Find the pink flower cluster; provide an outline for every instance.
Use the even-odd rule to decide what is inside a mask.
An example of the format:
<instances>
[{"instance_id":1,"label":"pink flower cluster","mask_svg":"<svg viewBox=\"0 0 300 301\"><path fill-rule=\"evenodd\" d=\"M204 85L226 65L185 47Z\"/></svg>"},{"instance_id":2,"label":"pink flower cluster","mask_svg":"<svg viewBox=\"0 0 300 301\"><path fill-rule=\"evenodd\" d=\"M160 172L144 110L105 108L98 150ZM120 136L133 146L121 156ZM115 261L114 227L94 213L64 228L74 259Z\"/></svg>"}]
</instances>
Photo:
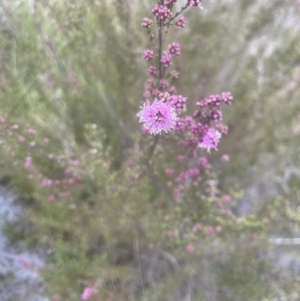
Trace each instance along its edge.
<instances>
[{"instance_id":1,"label":"pink flower cluster","mask_svg":"<svg viewBox=\"0 0 300 301\"><path fill-rule=\"evenodd\" d=\"M157 68L153 66L150 66L147 71L148 71L148 74L151 75L156 75L157 73Z\"/></svg>"},{"instance_id":2,"label":"pink flower cluster","mask_svg":"<svg viewBox=\"0 0 300 301\"><path fill-rule=\"evenodd\" d=\"M211 166L208 161L207 158L203 157L202 157L200 158L199 159L198 164L200 165L205 169L210 169L211 167Z\"/></svg>"},{"instance_id":3,"label":"pink flower cluster","mask_svg":"<svg viewBox=\"0 0 300 301\"><path fill-rule=\"evenodd\" d=\"M182 16L176 21L175 26L179 28L184 28L185 26L185 20L183 16Z\"/></svg>"},{"instance_id":4,"label":"pink flower cluster","mask_svg":"<svg viewBox=\"0 0 300 301\"><path fill-rule=\"evenodd\" d=\"M196 103L198 108L194 112L192 116L188 116L184 118L178 118L176 124L176 131L180 133L185 133L183 140L179 141L179 146L185 147L190 146L194 147L198 146L207 150L216 149L220 139L221 135L227 133L227 127L220 124L216 124L214 130L212 123L214 122L218 122L222 120L222 115L220 107L224 103L230 105L232 98L231 93L227 92L220 95L212 95L205 99Z\"/></svg>"},{"instance_id":5,"label":"pink flower cluster","mask_svg":"<svg viewBox=\"0 0 300 301\"><path fill-rule=\"evenodd\" d=\"M25 162L24 167L28 169L31 169L33 166L32 160L31 156L27 156L25 160Z\"/></svg>"},{"instance_id":6,"label":"pink flower cluster","mask_svg":"<svg viewBox=\"0 0 300 301\"><path fill-rule=\"evenodd\" d=\"M171 104L175 109L177 113L181 113L186 107L186 102L187 98L182 96L183 95L172 95L170 101Z\"/></svg>"},{"instance_id":7,"label":"pink flower cluster","mask_svg":"<svg viewBox=\"0 0 300 301\"><path fill-rule=\"evenodd\" d=\"M202 141L199 145L199 147L200 147L207 150L209 153L211 149L213 149L217 150L217 147L219 143L221 137L221 133L216 130L212 128L210 128L204 135L202 139Z\"/></svg>"},{"instance_id":8,"label":"pink flower cluster","mask_svg":"<svg viewBox=\"0 0 300 301\"><path fill-rule=\"evenodd\" d=\"M170 66L171 66L172 62L172 54L168 51L164 51L161 58L161 62L164 66L166 68Z\"/></svg>"},{"instance_id":9,"label":"pink flower cluster","mask_svg":"<svg viewBox=\"0 0 300 301\"><path fill-rule=\"evenodd\" d=\"M88 287L85 287L83 292L81 296L82 300L88 300L98 292L96 288L97 287L90 286L86 286Z\"/></svg>"},{"instance_id":10,"label":"pink flower cluster","mask_svg":"<svg viewBox=\"0 0 300 301\"><path fill-rule=\"evenodd\" d=\"M42 150L47 155L47 146L52 141L48 138L42 138L35 129L27 127L23 128L16 124L11 125L4 122L0 133L2 140L0 140L0 144L3 144L2 148L13 161L13 166L18 166L22 165L25 171L31 179L35 179L41 190L43 190L43 194L48 196L48 201L54 201L58 196L63 199L67 198L70 200L72 198L70 190L71 187L77 187L82 181L78 167L81 163L74 158L72 154L59 155L49 154L48 152L48 158L61 169L62 166L65 166L65 175L60 174L59 178L49 178L49 176L42 173L34 163L34 155ZM15 152L18 152L18 145L15 145L16 140L20 145L19 147L25 155L21 155L19 152L17 157ZM5 119L0 116L0 121ZM14 144L14 150L10 145Z\"/></svg>"},{"instance_id":11,"label":"pink flower cluster","mask_svg":"<svg viewBox=\"0 0 300 301\"><path fill-rule=\"evenodd\" d=\"M181 172L179 176L176 179L177 182L183 182L188 179L194 177L198 177L196 176L200 175L200 170L198 168L194 167L191 168L184 172Z\"/></svg>"},{"instance_id":12,"label":"pink flower cluster","mask_svg":"<svg viewBox=\"0 0 300 301\"><path fill-rule=\"evenodd\" d=\"M172 7L172 5L178 0L164 0L164 4L165 6Z\"/></svg>"},{"instance_id":13,"label":"pink flower cluster","mask_svg":"<svg viewBox=\"0 0 300 301\"><path fill-rule=\"evenodd\" d=\"M180 45L177 43L173 42L168 46L168 50L171 55L180 55Z\"/></svg>"},{"instance_id":14,"label":"pink flower cluster","mask_svg":"<svg viewBox=\"0 0 300 301\"><path fill-rule=\"evenodd\" d=\"M189 253L193 253L195 249L193 245L191 244L190 244L186 246L186 251Z\"/></svg>"},{"instance_id":15,"label":"pink flower cluster","mask_svg":"<svg viewBox=\"0 0 300 301\"><path fill-rule=\"evenodd\" d=\"M172 14L170 9L168 7L161 5L155 5L155 6L152 10L152 12L159 20L164 21L170 18Z\"/></svg>"},{"instance_id":16,"label":"pink flower cluster","mask_svg":"<svg viewBox=\"0 0 300 301\"><path fill-rule=\"evenodd\" d=\"M199 7L199 8L203 8L202 5L202 0L188 0L190 6Z\"/></svg>"},{"instance_id":17,"label":"pink flower cluster","mask_svg":"<svg viewBox=\"0 0 300 301\"><path fill-rule=\"evenodd\" d=\"M163 79L159 81L159 89L163 90L167 88L169 85L169 84L168 80L164 79Z\"/></svg>"},{"instance_id":18,"label":"pink flower cluster","mask_svg":"<svg viewBox=\"0 0 300 301\"><path fill-rule=\"evenodd\" d=\"M149 29L152 27L153 21L151 19L145 18L144 18L141 24L142 27Z\"/></svg>"},{"instance_id":19,"label":"pink flower cluster","mask_svg":"<svg viewBox=\"0 0 300 301\"><path fill-rule=\"evenodd\" d=\"M153 59L154 55L154 54L153 50L148 49L144 51L143 58L147 61L151 61Z\"/></svg>"}]
</instances>

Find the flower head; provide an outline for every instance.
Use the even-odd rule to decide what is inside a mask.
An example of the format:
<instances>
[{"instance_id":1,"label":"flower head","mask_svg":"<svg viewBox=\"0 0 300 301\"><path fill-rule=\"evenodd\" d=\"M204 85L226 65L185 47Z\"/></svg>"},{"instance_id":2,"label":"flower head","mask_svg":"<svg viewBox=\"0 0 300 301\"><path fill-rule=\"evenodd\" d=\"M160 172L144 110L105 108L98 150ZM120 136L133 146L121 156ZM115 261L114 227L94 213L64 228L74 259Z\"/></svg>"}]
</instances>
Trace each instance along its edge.
<instances>
[{"instance_id":1,"label":"flower head","mask_svg":"<svg viewBox=\"0 0 300 301\"><path fill-rule=\"evenodd\" d=\"M165 68L169 67L172 63L172 56L169 51L164 51L162 55L161 62L164 66Z\"/></svg>"},{"instance_id":2,"label":"flower head","mask_svg":"<svg viewBox=\"0 0 300 301\"><path fill-rule=\"evenodd\" d=\"M163 131L167 132L171 130L171 129L175 127L177 117L174 108L170 104L166 103L165 104L162 100L158 101L156 100L151 104L147 101L143 106L141 111L136 115L140 118L140 122L144 122L144 127L149 130L150 134L158 134Z\"/></svg>"},{"instance_id":3,"label":"flower head","mask_svg":"<svg viewBox=\"0 0 300 301\"><path fill-rule=\"evenodd\" d=\"M174 174L174 170L172 169L166 169L165 171L167 176L172 176Z\"/></svg>"},{"instance_id":4,"label":"flower head","mask_svg":"<svg viewBox=\"0 0 300 301\"><path fill-rule=\"evenodd\" d=\"M159 20L164 21L171 17L172 14L170 9L165 6L161 5L155 5L155 6L152 10L152 12Z\"/></svg>"},{"instance_id":5,"label":"flower head","mask_svg":"<svg viewBox=\"0 0 300 301\"><path fill-rule=\"evenodd\" d=\"M24 167L30 169L33 167L32 159L31 156L27 156L25 160L25 162Z\"/></svg>"},{"instance_id":6,"label":"flower head","mask_svg":"<svg viewBox=\"0 0 300 301\"><path fill-rule=\"evenodd\" d=\"M145 28L150 29L153 23L154 22L150 19L146 18L144 18L141 24L141 26Z\"/></svg>"},{"instance_id":7,"label":"flower head","mask_svg":"<svg viewBox=\"0 0 300 301\"><path fill-rule=\"evenodd\" d=\"M205 134L202 139L202 141L199 145L199 147L205 149L206 149L209 153L212 148L216 150L219 142L220 141L221 133L216 130L212 128L210 128Z\"/></svg>"},{"instance_id":8,"label":"flower head","mask_svg":"<svg viewBox=\"0 0 300 301\"><path fill-rule=\"evenodd\" d=\"M30 135L35 135L36 133L36 131L34 129L30 128L29 129L28 128L26 132Z\"/></svg>"},{"instance_id":9,"label":"flower head","mask_svg":"<svg viewBox=\"0 0 300 301\"><path fill-rule=\"evenodd\" d=\"M91 297L97 293L97 289L95 287L89 286L87 288L86 286L83 292L81 297L82 299L83 300L87 300L91 298Z\"/></svg>"},{"instance_id":10,"label":"flower head","mask_svg":"<svg viewBox=\"0 0 300 301\"><path fill-rule=\"evenodd\" d=\"M182 112L186 107L186 102L187 98L182 96L183 95L173 95L171 99L171 102L170 102L175 109L178 114Z\"/></svg>"},{"instance_id":11,"label":"flower head","mask_svg":"<svg viewBox=\"0 0 300 301\"><path fill-rule=\"evenodd\" d=\"M201 0L189 0L189 5L191 6L198 7L202 9L203 8L202 5Z\"/></svg>"},{"instance_id":12,"label":"flower head","mask_svg":"<svg viewBox=\"0 0 300 301\"><path fill-rule=\"evenodd\" d=\"M180 45L177 43L174 42L172 43L168 46L169 53L172 55L180 55Z\"/></svg>"},{"instance_id":13,"label":"flower head","mask_svg":"<svg viewBox=\"0 0 300 301\"><path fill-rule=\"evenodd\" d=\"M193 245L190 244L186 246L186 251L189 253L193 253L195 249Z\"/></svg>"},{"instance_id":14,"label":"flower head","mask_svg":"<svg viewBox=\"0 0 300 301\"><path fill-rule=\"evenodd\" d=\"M151 75L156 75L157 71L157 68L153 66L150 66L147 71L148 71L148 74Z\"/></svg>"},{"instance_id":15,"label":"flower head","mask_svg":"<svg viewBox=\"0 0 300 301\"><path fill-rule=\"evenodd\" d=\"M202 225L200 223L196 223L193 228L193 231L196 232L202 228Z\"/></svg>"},{"instance_id":16,"label":"flower head","mask_svg":"<svg viewBox=\"0 0 300 301\"><path fill-rule=\"evenodd\" d=\"M143 58L147 61L151 61L153 59L154 55L154 54L153 50L148 49L144 51Z\"/></svg>"},{"instance_id":17,"label":"flower head","mask_svg":"<svg viewBox=\"0 0 300 301\"><path fill-rule=\"evenodd\" d=\"M176 27L180 28L184 28L185 26L185 20L183 16L181 16L177 21L175 24Z\"/></svg>"}]
</instances>

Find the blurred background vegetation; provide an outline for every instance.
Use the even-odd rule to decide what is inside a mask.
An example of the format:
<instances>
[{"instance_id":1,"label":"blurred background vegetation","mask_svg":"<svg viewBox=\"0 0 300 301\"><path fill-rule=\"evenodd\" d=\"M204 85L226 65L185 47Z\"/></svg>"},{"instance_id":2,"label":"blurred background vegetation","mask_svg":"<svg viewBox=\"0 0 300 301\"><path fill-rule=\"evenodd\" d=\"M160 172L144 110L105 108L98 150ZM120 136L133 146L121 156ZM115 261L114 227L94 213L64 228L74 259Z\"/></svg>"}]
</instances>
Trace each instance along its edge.
<instances>
[{"instance_id":1,"label":"blurred background vegetation","mask_svg":"<svg viewBox=\"0 0 300 301\"><path fill-rule=\"evenodd\" d=\"M147 67L141 53L150 46L146 34L140 25L144 17L152 18L151 9L155 1L95 0L43 0L0 1L0 114L6 121L1 124L0 175L4 182L18 189L26 210L20 221L21 226L5 224L3 228L12 240L23 240L27 248L48 249L47 263L42 272L46 285L45 294L52 300L79 300L84 287L94 285L98 291L90 300L205 300L209 301L286 300L299 300L299 281L300 273L281 263L283 257L297 267L300 259L298 247L274 247L268 240L273 237L298 237L300 216L299 206L300 78L300 64L299 25L300 3L296 1L281 1L213 0L203 2L204 10L190 9L185 13L186 29L170 31L169 40L182 44L182 53L174 67L181 72L176 84L178 92L188 98L188 110L192 110L195 102L209 95L229 91L234 95L234 103L224 111L225 124L229 124L229 134L222 139L218 152L208 155L214 171L205 176L207 180L218 179L217 196L230 195L232 216L220 216L212 206L211 196L203 192L208 182L198 188L206 203L200 207L194 193L183 207L172 207L167 185L168 180L163 171L167 167L164 154L157 153L157 169L152 176L136 179L142 171L141 131L136 116L143 98ZM222 226L223 232L213 236L186 230L197 221ZM190 243L197 245L197 251L191 254L184 249ZM179 228L179 235L171 238L165 233ZM32 167L23 167L27 157L32 158ZM225 153L231 160L225 164L220 159ZM55 185L45 180L58 181Z\"/></svg>"}]
</instances>

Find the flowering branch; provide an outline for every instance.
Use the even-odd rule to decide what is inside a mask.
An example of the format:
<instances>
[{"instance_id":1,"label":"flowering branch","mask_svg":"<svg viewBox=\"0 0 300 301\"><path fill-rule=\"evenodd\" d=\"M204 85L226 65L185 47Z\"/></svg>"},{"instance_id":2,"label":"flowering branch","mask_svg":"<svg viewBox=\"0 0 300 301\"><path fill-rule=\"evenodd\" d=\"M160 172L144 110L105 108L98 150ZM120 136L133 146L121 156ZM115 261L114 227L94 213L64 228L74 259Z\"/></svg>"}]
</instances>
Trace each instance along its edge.
<instances>
[{"instance_id":1,"label":"flowering branch","mask_svg":"<svg viewBox=\"0 0 300 301\"><path fill-rule=\"evenodd\" d=\"M210 165L205 157L199 157L202 149L208 152L217 149L219 143L222 135L227 134L228 129L226 125L221 124L222 116L221 105L224 104L230 105L233 98L230 93L226 92L219 95L211 95L203 100L197 101L195 110L191 115L185 114L187 98L178 94L176 89L173 85L180 74L175 70L168 72L169 67L181 52L181 48L179 44L175 42L170 43L164 51L163 43L166 39L171 22L175 20L174 25L178 28L185 28L185 19L181 15L187 8L192 7L202 8L201 0L187 0L186 4L176 13L172 13L176 0L161 0L152 8L152 13L155 17L158 31L157 47L153 49L145 49L143 57L150 65L148 68L149 77L145 86L144 99L144 103L141 107L141 111L137 115L143 124L144 133L154 135L173 132L171 138L174 138L179 148L187 148L186 156L181 155L176 158L180 162L186 161L185 169L180 173L176 179L177 182L185 181L189 178L198 176L200 172L198 168L188 168L188 161L191 159L198 161L199 165L205 169L209 169ZM149 171L151 159L160 140L160 136L156 136L152 144L148 146L148 150L145 161L146 167ZM153 21L145 17L141 25L150 33L153 25ZM156 66L150 63L157 57ZM150 35L150 41L153 42L153 35ZM145 171L141 175L140 179L145 175ZM162 29L167 28L165 32Z\"/></svg>"}]
</instances>

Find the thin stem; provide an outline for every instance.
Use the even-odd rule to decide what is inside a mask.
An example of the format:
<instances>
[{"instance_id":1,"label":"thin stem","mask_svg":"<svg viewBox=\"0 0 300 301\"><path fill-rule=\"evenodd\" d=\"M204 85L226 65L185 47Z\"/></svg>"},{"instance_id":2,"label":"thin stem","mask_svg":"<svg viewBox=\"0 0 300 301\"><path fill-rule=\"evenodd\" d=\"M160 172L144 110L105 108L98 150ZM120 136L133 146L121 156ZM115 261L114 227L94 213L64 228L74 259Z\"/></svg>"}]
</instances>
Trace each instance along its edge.
<instances>
[{"instance_id":1,"label":"thin stem","mask_svg":"<svg viewBox=\"0 0 300 301\"><path fill-rule=\"evenodd\" d=\"M159 30L158 41L159 45L158 48L158 57L159 73L159 80L163 79L162 78L162 65L161 61L162 53L162 42L163 44L162 37L162 28L163 28L160 23ZM160 22L161 24L161 21Z\"/></svg>"},{"instance_id":2,"label":"thin stem","mask_svg":"<svg viewBox=\"0 0 300 301\"><path fill-rule=\"evenodd\" d=\"M149 167L151 163L151 160L153 156L155 149L159 141L160 136L158 135L156 135L151 146L150 147L147 158L146 159L146 166Z\"/></svg>"},{"instance_id":3,"label":"thin stem","mask_svg":"<svg viewBox=\"0 0 300 301\"><path fill-rule=\"evenodd\" d=\"M189 2L187 2L185 6L182 7L180 11L176 13L173 17L169 19L167 23L163 24L163 26L169 26L172 21L178 16L186 9L189 7Z\"/></svg>"},{"instance_id":4,"label":"thin stem","mask_svg":"<svg viewBox=\"0 0 300 301\"><path fill-rule=\"evenodd\" d=\"M158 42L158 62L159 76L159 80L161 80L163 76L162 71L162 66L161 59L162 55L163 37L163 31L162 33L163 27L163 23L160 19L159 21L159 25Z\"/></svg>"}]
</instances>

